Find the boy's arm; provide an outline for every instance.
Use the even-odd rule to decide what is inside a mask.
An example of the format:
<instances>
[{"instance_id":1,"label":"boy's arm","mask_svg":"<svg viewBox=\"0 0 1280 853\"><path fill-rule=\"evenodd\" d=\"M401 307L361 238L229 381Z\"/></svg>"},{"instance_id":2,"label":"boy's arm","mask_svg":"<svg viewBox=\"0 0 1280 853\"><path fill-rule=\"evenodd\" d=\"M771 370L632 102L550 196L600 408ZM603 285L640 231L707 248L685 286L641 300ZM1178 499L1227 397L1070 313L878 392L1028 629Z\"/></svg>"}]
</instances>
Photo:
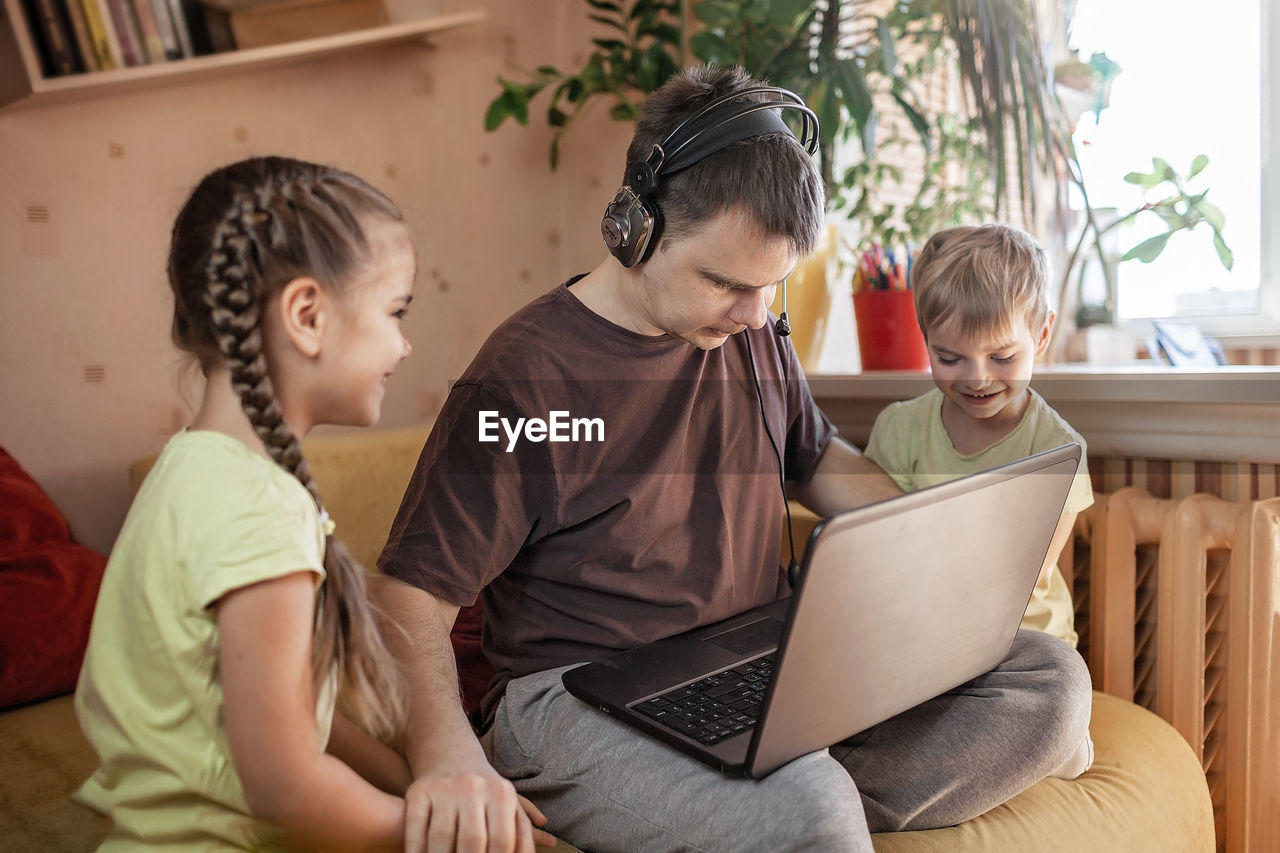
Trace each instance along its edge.
<instances>
[{"instance_id":1,"label":"boy's arm","mask_svg":"<svg viewBox=\"0 0 1280 853\"><path fill-rule=\"evenodd\" d=\"M384 575L373 579L371 593L392 623L385 632L389 647L402 663L409 685L409 722L404 750L414 777L406 795L406 848L475 850L532 851L534 842L554 847L555 839L532 825L545 825L545 818L528 801L518 797L512 784L491 768L462 708L455 659L448 635L459 608L415 587Z\"/></svg>"},{"instance_id":2,"label":"boy's arm","mask_svg":"<svg viewBox=\"0 0 1280 853\"><path fill-rule=\"evenodd\" d=\"M1045 580L1056 563L1072 532L1077 514L1069 511L1063 513L1055 530L1039 576L1041 583Z\"/></svg>"}]
</instances>

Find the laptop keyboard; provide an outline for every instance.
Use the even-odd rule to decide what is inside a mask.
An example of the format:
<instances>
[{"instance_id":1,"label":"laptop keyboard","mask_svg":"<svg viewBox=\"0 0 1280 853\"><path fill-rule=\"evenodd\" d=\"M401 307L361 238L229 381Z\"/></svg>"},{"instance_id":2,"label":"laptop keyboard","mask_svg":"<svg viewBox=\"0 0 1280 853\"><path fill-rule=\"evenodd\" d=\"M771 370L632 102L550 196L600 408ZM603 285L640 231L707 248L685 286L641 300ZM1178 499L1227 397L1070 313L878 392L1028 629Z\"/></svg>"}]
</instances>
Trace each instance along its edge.
<instances>
[{"instance_id":1,"label":"laptop keyboard","mask_svg":"<svg viewBox=\"0 0 1280 853\"><path fill-rule=\"evenodd\" d=\"M711 745L755 726L766 689L773 675L773 655L766 655L667 692L630 707L657 722L705 745Z\"/></svg>"}]
</instances>

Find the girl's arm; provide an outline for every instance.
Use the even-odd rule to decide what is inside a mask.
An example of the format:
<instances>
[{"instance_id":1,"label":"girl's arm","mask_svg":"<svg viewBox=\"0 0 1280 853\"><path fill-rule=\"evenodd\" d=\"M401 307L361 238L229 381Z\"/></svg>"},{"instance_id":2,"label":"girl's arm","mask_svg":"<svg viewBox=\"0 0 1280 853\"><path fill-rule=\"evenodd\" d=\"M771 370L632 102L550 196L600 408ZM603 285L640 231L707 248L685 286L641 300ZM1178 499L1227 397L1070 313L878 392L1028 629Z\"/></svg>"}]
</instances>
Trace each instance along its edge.
<instances>
[{"instance_id":1,"label":"girl's arm","mask_svg":"<svg viewBox=\"0 0 1280 853\"><path fill-rule=\"evenodd\" d=\"M310 671L315 575L305 570L229 592L215 605L220 642L220 678L223 688L228 736L233 761L252 813L297 837L324 843L326 847L357 848L378 845L399 846L404 836L404 800L374 788L341 760L320 750L315 719L315 697Z\"/></svg>"}]
</instances>

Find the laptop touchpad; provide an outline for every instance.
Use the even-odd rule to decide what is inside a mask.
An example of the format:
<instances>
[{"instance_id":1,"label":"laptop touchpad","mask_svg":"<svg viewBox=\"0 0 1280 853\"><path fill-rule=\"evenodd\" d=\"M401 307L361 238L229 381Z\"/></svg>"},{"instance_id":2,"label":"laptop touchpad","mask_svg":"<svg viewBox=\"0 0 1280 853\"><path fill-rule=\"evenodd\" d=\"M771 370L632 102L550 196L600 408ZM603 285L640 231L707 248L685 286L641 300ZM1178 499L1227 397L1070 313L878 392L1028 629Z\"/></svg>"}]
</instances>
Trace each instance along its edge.
<instances>
[{"instance_id":1,"label":"laptop touchpad","mask_svg":"<svg viewBox=\"0 0 1280 853\"><path fill-rule=\"evenodd\" d=\"M735 628L721 634L706 638L706 641L732 652L745 655L761 652L777 646L782 632L783 622L772 618L764 618L740 627Z\"/></svg>"}]
</instances>

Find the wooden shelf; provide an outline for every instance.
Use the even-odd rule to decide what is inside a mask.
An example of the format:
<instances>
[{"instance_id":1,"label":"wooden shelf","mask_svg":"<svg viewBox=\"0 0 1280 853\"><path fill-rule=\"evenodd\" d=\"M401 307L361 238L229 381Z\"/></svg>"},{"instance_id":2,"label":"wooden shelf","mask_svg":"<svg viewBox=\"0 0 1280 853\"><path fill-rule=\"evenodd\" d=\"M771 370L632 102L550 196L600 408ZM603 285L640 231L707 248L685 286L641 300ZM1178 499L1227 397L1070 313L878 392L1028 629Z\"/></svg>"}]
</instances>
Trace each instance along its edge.
<instances>
[{"instance_id":1,"label":"wooden shelf","mask_svg":"<svg viewBox=\"0 0 1280 853\"><path fill-rule=\"evenodd\" d=\"M233 51L115 70L83 73L49 78L43 76L18 0L3 0L3 17L0 21L0 110L96 98L150 88L178 85L379 45L420 40L433 33L481 22L488 16L482 10L427 17L334 35L244 50Z\"/></svg>"}]
</instances>

